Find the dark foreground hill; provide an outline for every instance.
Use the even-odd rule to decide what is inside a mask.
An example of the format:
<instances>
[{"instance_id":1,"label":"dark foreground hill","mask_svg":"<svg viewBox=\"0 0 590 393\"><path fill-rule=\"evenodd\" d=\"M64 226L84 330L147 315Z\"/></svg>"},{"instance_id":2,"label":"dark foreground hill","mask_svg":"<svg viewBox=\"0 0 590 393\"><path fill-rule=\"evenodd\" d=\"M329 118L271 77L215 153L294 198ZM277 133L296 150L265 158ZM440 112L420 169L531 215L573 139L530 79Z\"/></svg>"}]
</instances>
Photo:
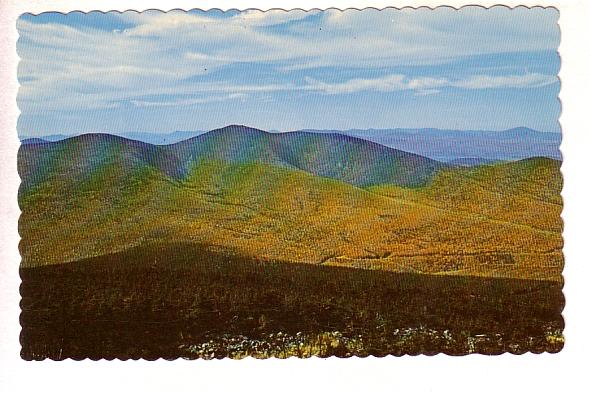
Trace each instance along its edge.
<instances>
[{"instance_id":1,"label":"dark foreground hill","mask_svg":"<svg viewBox=\"0 0 590 393\"><path fill-rule=\"evenodd\" d=\"M155 243L68 264L21 269L21 325L22 358L33 359L167 358L282 357L395 355L444 353L458 355L473 353L490 354L559 351L563 345L561 312L564 302L560 283L548 281L439 276L286 263L278 261L260 262L253 258L224 252L219 247L182 243Z\"/></svg>"}]
</instances>

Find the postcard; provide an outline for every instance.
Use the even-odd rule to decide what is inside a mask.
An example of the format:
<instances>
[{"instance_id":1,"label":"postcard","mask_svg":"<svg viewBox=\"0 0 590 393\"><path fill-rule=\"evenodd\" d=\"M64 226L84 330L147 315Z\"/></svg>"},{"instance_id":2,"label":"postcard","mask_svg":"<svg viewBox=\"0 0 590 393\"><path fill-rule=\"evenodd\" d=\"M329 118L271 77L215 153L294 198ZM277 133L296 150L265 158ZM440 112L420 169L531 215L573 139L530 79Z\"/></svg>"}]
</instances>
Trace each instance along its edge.
<instances>
[{"instance_id":1,"label":"postcard","mask_svg":"<svg viewBox=\"0 0 590 393\"><path fill-rule=\"evenodd\" d=\"M21 357L26 360L61 359L210 359L399 356L409 354L486 355L558 352L564 347L563 244L560 103L559 10L551 7L467 7L462 8L279 10L158 10L115 12L23 13L18 19L18 139L21 275Z\"/></svg>"}]
</instances>

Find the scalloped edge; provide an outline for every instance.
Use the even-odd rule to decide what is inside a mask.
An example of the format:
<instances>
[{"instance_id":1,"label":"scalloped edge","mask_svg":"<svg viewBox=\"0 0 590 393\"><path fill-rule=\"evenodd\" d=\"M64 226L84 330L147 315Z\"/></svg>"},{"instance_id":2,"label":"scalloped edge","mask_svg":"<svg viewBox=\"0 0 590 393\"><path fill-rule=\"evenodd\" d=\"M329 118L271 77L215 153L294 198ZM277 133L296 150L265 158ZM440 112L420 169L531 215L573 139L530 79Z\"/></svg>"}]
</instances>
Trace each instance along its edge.
<instances>
[{"instance_id":1,"label":"scalloped edge","mask_svg":"<svg viewBox=\"0 0 590 393\"><path fill-rule=\"evenodd\" d=\"M381 8L373 7L366 7L362 8L350 7L342 9L337 7L304 9L300 8L287 9L276 7L267 9L253 8L238 9L234 8L223 9L217 8L203 9L198 7L189 9L173 8L165 10L154 8L149 8L139 11L135 9L117 10L111 10L105 11L96 9L91 11L73 10L67 12L55 11L45 11L38 13L27 12L20 14L18 19L25 15L38 16L49 14L58 14L67 15L75 13L85 14L98 13L104 14L115 13L121 14L126 13L160 12L159 13L200 11L204 13L211 12L216 12L224 14L234 12L256 11L260 12L281 11L287 13L292 11L313 12L337 11L344 12L374 10L372 11L395 10L400 11L409 9L414 11L425 9L432 11L439 9L452 9L459 12L467 8L479 8L487 10L498 8L513 10L525 8L529 10L536 9L555 10L560 15L559 7L553 5L549 6L536 5L532 6L520 5L512 7L502 4L496 4L488 7L476 4L470 4L457 7L446 5L442 5L434 7L426 6L405 6L401 7L389 6ZM172 361L180 359L194 361L211 361L228 359L233 361L237 361L249 358L256 360L278 359L283 360L292 358L303 359L313 358L326 359L335 357L344 359L353 358L376 358L428 356L444 355L448 357L455 357L473 355L496 356L524 355L528 354L541 355L555 355L560 353L565 346L567 339L563 343L556 352L545 351L537 352L532 351L518 352L505 351L495 354L476 352L460 354L441 351L436 353L405 353L400 355L388 354L382 356L374 355L361 356L357 355L345 356L332 355L328 356L313 355L306 357L299 357L295 355L284 357L255 357L251 355L239 358L227 357L210 359L198 358L189 358L180 356L173 358L111 357L93 358L89 357L75 358L57 358L48 357L41 359L25 359L20 352L21 359L32 362L53 361L65 361L69 360L80 361L88 360L95 361L111 361L115 360L122 361ZM560 273L562 294L565 287L565 278L563 274L565 263L565 257L563 250L566 240L563 236L564 225L563 212L564 206L562 193L565 180L562 168L564 157L562 149L563 139L563 128L561 124L561 119L563 112L563 105L561 97L562 91L562 79L560 75L563 62L558 46L557 52L560 62L559 69L556 76L560 85L560 89L557 98L559 105L558 123L562 137L559 148L562 158L560 166L561 180L562 178L560 193L562 201L560 216L562 231L562 256L564 260ZM567 300L564 293L564 302L561 311L564 324L563 335L565 339L565 333L568 325L564 315L567 305ZM21 322L22 308L19 317L19 324L21 328L19 335L19 342L22 352L22 331L23 327ZM557 25L561 44L562 30L558 21ZM19 295L22 289L22 278L19 273L21 280L19 284ZM18 67L22 61L17 52ZM17 102L19 113L18 120L22 115ZM19 218L19 228L22 215L22 209ZM22 300L19 303L19 309Z\"/></svg>"},{"instance_id":2,"label":"scalloped edge","mask_svg":"<svg viewBox=\"0 0 590 393\"><path fill-rule=\"evenodd\" d=\"M247 8L243 9L233 8L224 9L218 8L203 9L198 7L188 9L178 8L173 8L164 10L155 8L149 8L139 11L135 9L117 10L111 10L105 11L96 9L90 11L74 10L66 12L56 11L44 11L36 14L29 12L24 13L20 15L27 15L37 16L45 14L58 13L64 15L75 13L89 14L92 13L100 13L104 14L111 13L118 13L120 14L128 12L140 13L147 12L158 12L162 13L175 12L189 12L193 11L210 12L214 11L223 13L236 12L257 11L261 12L276 11L290 12L293 11L301 11L305 12L318 11L320 12L333 10L342 12L351 11L359 11L372 10L376 11L391 10L402 10L409 9L413 10L428 9L432 11L442 8L447 8L460 11L466 8L480 8L488 10L495 8L506 8L510 10L525 8L530 10L538 8L545 9L555 9L559 14L559 8L555 6L548 6L536 5L534 6L520 5L512 7L501 4L496 4L488 7L476 4L472 4L459 7L444 5L434 7L426 6L405 6L401 7L391 6L380 8L370 6L361 8L354 7L340 8L336 7L320 8L311 8L307 9L301 8L295 8L287 9L276 7L265 9L255 8Z\"/></svg>"}]
</instances>

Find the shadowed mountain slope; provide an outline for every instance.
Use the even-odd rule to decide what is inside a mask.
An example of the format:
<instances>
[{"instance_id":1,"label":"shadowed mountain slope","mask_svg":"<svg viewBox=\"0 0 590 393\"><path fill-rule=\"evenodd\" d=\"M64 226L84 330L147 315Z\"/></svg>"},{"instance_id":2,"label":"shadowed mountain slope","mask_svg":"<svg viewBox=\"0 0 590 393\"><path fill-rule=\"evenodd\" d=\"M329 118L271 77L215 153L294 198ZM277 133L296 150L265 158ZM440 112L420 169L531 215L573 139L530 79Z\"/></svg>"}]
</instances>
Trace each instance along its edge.
<instances>
[{"instance_id":1,"label":"shadowed mountain slope","mask_svg":"<svg viewBox=\"0 0 590 393\"><path fill-rule=\"evenodd\" d=\"M558 279L562 264L561 211L559 161L540 158L468 168L449 167L429 159L342 135L312 135L304 133L271 134L255 129L236 126L220 129L174 145L155 146L105 134L91 134L52 143L21 145L17 164L23 182L19 191L21 248L23 267L69 262L93 256L104 255L151 242L206 243L225 252L265 261L273 260L401 271Z\"/></svg>"},{"instance_id":2,"label":"shadowed mountain slope","mask_svg":"<svg viewBox=\"0 0 590 393\"><path fill-rule=\"evenodd\" d=\"M301 132L281 133L270 133L243 126L228 126L173 145L163 146L165 150L172 151L188 165L204 160L221 160L234 163L251 162L258 162L298 169L317 175L343 181L347 183L362 187L376 184L391 183L403 186L415 186L423 184L439 169L446 165L421 156L393 149L366 140L338 134L318 134Z\"/></svg>"},{"instance_id":3,"label":"shadowed mountain slope","mask_svg":"<svg viewBox=\"0 0 590 393\"><path fill-rule=\"evenodd\" d=\"M265 261L273 260L401 271L454 274L492 275L557 279L561 263L561 233L489 218L469 211L454 211L412 200L381 195L337 180L315 176L304 171L258 163L230 163L219 161L202 161L181 181L174 181L158 171L115 178L114 182L83 190L50 181L43 188L20 198L22 212L19 229L22 238L20 246L24 267L67 262L110 253L152 242L189 242L206 243L226 253L245 256ZM559 220L558 214L547 219Z\"/></svg>"},{"instance_id":4,"label":"shadowed mountain slope","mask_svg":"<svg viewBox=\"0 0 590 393\"><path fill-rule=\"evenodd\" d=\"M423 184L439 169L446 166L431 159L385 147L372 142L337 134L314 134L299 132L280 134L273 134L243 126L228 126L172 145L158 146L107 134L87 134L51 143L23 144L19 152L19 171L25 189L50 177L61 176L68 178L82 179L106 166L111 166L120 170L122 175L127 171L137 170L146 167L155 168L171 178L183 179L194 166L203 161L218 160L233 163L257 162L301 170L317 175L339 180L358 186L365 186L388 183L404 186L415 186Z\"/></svg>"},{"instance_id":5,"label":"shadowed mountain slope","mask_svg":"<svg viewBox=\"0 0 590 393\"><path fill-rule=\"evenodd\" d=\"M99 183L119 177L126 177L136 173L155 169L172 178L178 178L182 176L179 158L170 152L156 146L107 134L87 134L55 142L23 144L18 153L18 170L22 181L21 186L22 193L47 181L67 183L78 188L91 185L95 183L100 187Z\"/></svg>"},{"instance_id":6,"label":"shadowed mountain slope","mask_svg":"<svg viewBox=\"0 0 590 393\"><path fill-rule=\"evenodd\" d=\"M336 134L348 136L362 139L395 149L421 155L438 161L447 162L459 161L456 164L471 166L480 163L509 160L510 161L534 157L546 157L561 160L561 153L559 149L562 136L560 132L541 132L525 127L518 127L501 131L461 130L450 130L426 128L420 129L399 128L391 129L371 129L325 130L303 129L294 133ZM206 133L202 131L177 131L170 133L131 132L117 134L122 137L157 145L166 145L176 143ZM65 135L48 135L40 137L45 141L59 141L69 137ZM21 140L23 144L39 138L22 136ZM242 126L229 126L234 129L247 128ZM277 130L270 133L279 133Z\"/></svg>"}]
</instances>

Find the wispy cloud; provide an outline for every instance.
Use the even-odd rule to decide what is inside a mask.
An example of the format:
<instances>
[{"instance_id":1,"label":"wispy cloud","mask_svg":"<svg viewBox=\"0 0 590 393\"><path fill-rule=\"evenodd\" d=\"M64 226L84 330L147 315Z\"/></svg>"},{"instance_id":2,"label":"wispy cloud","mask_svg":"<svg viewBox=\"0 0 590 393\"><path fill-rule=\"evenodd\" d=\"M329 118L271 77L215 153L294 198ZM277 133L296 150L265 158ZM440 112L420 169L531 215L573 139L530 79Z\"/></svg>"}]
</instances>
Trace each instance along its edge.
<instances>
[{"instance_id":1,"label":"wispy cloud","mask_svg":"<svg viewBox=\"0 0 590 393\"><path fill-rule=\"evenodd\" d=\"M516 75L503 75L499 76L481 75L476 75L454 83L453 86L468 89L479 89L502 88L532 88L544 86L558 82L557 76L551 75L547 75L535 73L526 73L528 74Z\"/></svg>"},{"instance_id":2,"label":"wispy cloud","mask_svg":"<svg viewBox=\"0 0 590 393\"><path fill-rule=\"evenodd\" d=\"M197 105L230 100L247 98L247 95L245 94L236 93L223 96L214 97L196 98L177 100L161 100L157 101L135 100L131 100L132 104L137 107L148 107L185 106Z\"/></svg>"},{"instance_id":3,"label":"wispy cloud","mask_svg":"<svg viewBox=\"0 0 590 393\"><path fill-rule=\"evenodd\" d=\"M174 11L166 13L153 10L141 13L131 12L109 14L108 22L100 26L100 16L95 16L87 23L78 18L64 25L63 18L21 17L17 24L20 38L16 48L21 59L18 75L21 86L17 102L24 115L47 116L48 111L65 113L118 108L147 108L167 110L177 107L230 103L239 99L278 103L285 100L281 94L294 93L307 98L347 96L365 92L389 93L406 90L418 96L443 94L450 90L473 91L484 89L532 89L556 83L556 77L536 68L521 74L526 68L502 68L502 64L490 63L490 69L473 69L473 63L460 65L462 61L479 56L506 56L516 54L556 52L559 41L556 10L494 7L488 10L472 7L459 10L440 8L435 11L406 9L327 11L300 11L192 12ZM152 101L143 97L170 97Z\"/></svg>"},{"instance_id":4,"label":"wispy cloud","mask_svg":"<svg viewBox=\"0 0 590 393\"><path fill-rule=\"evenodd\" d=\"M441 88L450 87L465 89L533 88L540 87L557 82L556 76L537 74L530 74L501 76L479 75L467 77L463 79L451 80L444 78L427 77L413 78L398 74L393 74L371 79L351 79L343 82L333 83L327 83L309 77L305 79L308 84L306 89L319 91L329 94L342 94L366 91L389 92L407 90L413 90L418 95L427 95L439 93Z\"/></svg>"},{"instance_id":5,"label":"wispy cloud","mask_svg":"<svg viewBox=\"0 0 590 393\"><path fill-rule=\"evenodd\" d=\"M391 91L402 90L407 88L404 75L388 75L384 77L371 79L365 79L357 78L348 80L344 82L332 83L327 83L308 77L305 78L308 89L320 91L330 94L336 94L351 93L370 90L371 91Z\"/></svg>"},{"instance_id":6,"label":"wispy cloud","mask_svg":"<svg viewBox=\"0 0 590 393\"><path fill-rule=\"evenodd\" d=\"M427 89L423 90L420 90L415 92L415 95L418 96L425 96L432 95L440 93L440 90L434 89Z\"/></svg>"}]
</instances>

